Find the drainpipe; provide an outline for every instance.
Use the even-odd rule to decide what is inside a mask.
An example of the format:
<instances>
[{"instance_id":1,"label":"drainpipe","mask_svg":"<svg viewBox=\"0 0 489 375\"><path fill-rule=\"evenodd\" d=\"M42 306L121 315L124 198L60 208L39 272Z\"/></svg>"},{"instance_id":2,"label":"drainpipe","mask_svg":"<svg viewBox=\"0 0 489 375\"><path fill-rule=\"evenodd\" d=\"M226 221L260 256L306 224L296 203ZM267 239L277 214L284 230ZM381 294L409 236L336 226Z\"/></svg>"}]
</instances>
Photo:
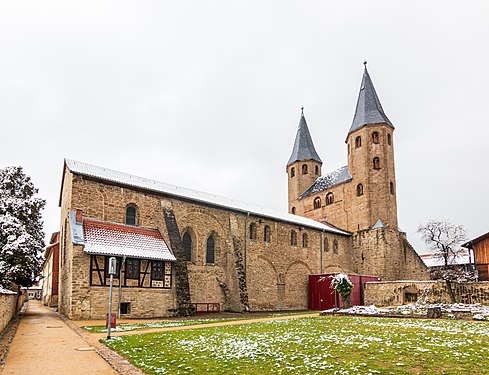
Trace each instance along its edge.
<instances>
[{"instance_id":1,"label":"drainpipe","mask_svg":"<svg viewBox=\"0 0 489 375\"><path fill-rule=\"evenodd\" d=\"M119 320L120 316L121 308L122 288L122 264L124 264L124 269L125 267L126 256L123 256L122 262L121 262L119 271L119 277L118 304L118 308L117 317Z\"/></svg>"},{"instance_id":2,"label":"drainpipe","mask_svg":"<svg viewBox=\"0 0 489 375\"><path fill-rule=\"evenodd\" d=\"M320 248L319 246L320 252L320 274L323 274L323 258L322 260L323 254L323 250L324 234L325 230L324 228L320 235Z\"/></svg>"}]
</instances>

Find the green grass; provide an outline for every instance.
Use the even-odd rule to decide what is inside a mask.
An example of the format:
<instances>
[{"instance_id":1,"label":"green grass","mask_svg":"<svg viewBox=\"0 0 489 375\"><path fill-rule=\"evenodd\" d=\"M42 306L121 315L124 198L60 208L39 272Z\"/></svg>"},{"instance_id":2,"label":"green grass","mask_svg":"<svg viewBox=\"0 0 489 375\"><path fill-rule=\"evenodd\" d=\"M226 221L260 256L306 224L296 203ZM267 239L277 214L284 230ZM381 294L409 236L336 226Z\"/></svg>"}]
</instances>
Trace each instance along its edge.
<instances>
[{"instance_id":1,"label":"green grass","mask_svg":"<svg viewBox=\"0 0 489 375\"><path fill-rule=\"evenodd\" d=\"M133 364L150 374L376 374L489 374L489 324L463 321L341 317L330 317L294 319L251 324L144 334L120 337L101 341L127 358Z\"/></svg>"},{"instance_id":2,"label":"green grass","mask_svg":"<svg viewBox=\"0 0 489 375\"><path fill-rule=\"evenodd\" d=\"M306 311L304 312L284 313L270 314L266 315L246 316L231 318L207 319L177 320L171 320L142 323L124 323L118 324L116 329L110 330L113 332L118 332L140 330L144 330L156 328L164 328L184 326L205 324L241 320L251 320L269 317L286 316L303 314L314 313L314 311ZM96 326L82 326L82 328L92 333L107 333L107 328L103 325L98 325Z\"/></svg>"}]
</instances>

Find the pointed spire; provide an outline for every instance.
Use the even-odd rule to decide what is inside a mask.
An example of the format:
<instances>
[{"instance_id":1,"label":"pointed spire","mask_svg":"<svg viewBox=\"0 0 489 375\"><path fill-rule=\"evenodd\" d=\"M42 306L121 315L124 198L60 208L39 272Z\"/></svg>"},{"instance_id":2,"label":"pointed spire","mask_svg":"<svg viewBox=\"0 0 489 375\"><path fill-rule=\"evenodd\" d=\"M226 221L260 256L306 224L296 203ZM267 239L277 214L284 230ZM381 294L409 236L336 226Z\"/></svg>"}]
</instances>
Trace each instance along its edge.
<instances>
[{"instance_id":1,"label":"pointed spire","mask_svg":"<svg viewBox=\"0 0 489 375\"><path fill-rule=\"evenodd\" d=\"M303 110L303 106L301 109L301 116L299 124L292 153L287 164L288 165L296 161L314 160L322 164L322 162L314 147L313 143L304 115Z\"/></svg>"},{"instance_id":2,"label":"pointed spire","mask_svg":"<svg viewBox=\"0 0 489 375\"><path fill-rule=\"evenodd\" d=\"M385 114L382 107L374 87L371 79L367 70L367 63L365 60L364 65L365 67L355 113L354 118L349 133L350 133L368 124L381 123L385 123L394 128L392 124Z\"/></svg>"}]
</instances>

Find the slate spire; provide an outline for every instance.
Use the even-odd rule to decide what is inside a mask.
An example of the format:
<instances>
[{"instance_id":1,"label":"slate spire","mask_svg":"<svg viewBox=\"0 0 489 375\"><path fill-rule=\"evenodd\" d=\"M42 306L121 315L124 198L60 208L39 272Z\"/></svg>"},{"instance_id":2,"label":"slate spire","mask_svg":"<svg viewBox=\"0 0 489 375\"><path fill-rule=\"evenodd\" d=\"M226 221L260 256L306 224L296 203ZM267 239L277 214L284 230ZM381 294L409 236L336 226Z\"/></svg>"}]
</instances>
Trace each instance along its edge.
<instances>
[{"instance_id":1,"label":"slate spire","mask_svg":"<svg viewBox=\"0 0 489 375\"><path fill-rule=\"evenodd\" d=\"M368 124L381 123L385 123L394 128L392 124L385 114L382 107L366 67L366 62L363 62L365 66L359 94L354 118L349 133L350 133Z\"/></svg>"},{"instance_id":2,"label":"slate spire","mask_svg":"<svg viewBox=\"0 0 489 375\"><path fill-rule=\"evenodd\" d=\"M288 165L294 162L299 161L314 160L322 164L322 162L314 147L313 143L306 121L302 108L301 116L298 128L292 153L287 164Z\"/></svg>"}]
</instances>

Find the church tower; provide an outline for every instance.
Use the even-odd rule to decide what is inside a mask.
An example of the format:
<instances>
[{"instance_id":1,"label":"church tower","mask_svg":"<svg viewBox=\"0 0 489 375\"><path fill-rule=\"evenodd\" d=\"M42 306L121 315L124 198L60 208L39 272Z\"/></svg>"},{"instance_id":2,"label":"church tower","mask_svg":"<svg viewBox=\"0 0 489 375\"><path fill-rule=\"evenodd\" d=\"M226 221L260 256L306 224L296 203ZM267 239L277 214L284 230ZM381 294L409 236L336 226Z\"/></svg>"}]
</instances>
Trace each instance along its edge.
<instances>
[{"instance_id":1,"label":"church tower","mask_svg":"<svg viewBox=\"0 0 489 375\"><path fill-rule=\"evenodd\" d=\"M304 214L304 208L298 199L316 180L321 174L322 161L316 151L310 134L302 108L301 116L294 144L292 153L287 164L288 184L288 204L289 212L300 215Z\"/></svg>"},{"instance_id":2,"label":"church tower","mask_svg":"<svg viewBox=\"0 0 489 375\"><path fill-rule=\"evenodd\" d=\"M384 112L368 72L365 61L365 66L354 118L346 140L348 151L348 169L352 177L352 196L356 196L356 209L352 207L351 218L356 217L355 222L349 230L361 230L385 226L398 231L395 170L394 161L394 140L393 135L394 127Z\"/></svg>"}]
</instances>

